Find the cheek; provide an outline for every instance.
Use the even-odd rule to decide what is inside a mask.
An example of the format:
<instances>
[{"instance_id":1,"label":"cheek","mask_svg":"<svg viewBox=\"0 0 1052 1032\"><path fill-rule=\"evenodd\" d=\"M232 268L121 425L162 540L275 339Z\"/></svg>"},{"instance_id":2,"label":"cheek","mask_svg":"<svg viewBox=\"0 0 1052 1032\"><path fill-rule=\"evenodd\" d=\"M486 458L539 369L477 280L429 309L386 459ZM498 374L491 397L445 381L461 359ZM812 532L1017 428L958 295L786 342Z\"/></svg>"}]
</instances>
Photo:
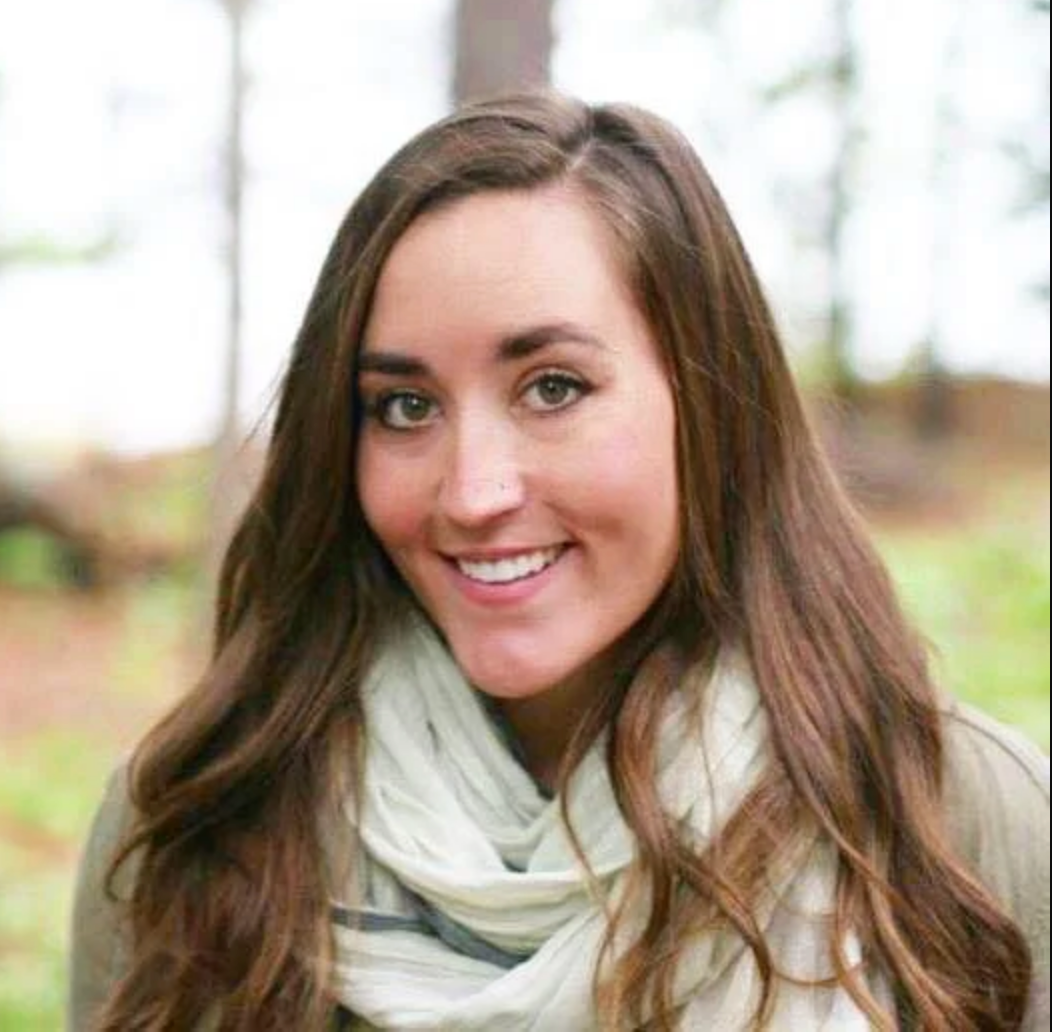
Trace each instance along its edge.
<instances>
[{"instance_id":1,"label":"cheek","mask_svg":"<svg viewBox=\"0 0 1052 1032\"><path fill-rule=\"evenodd\" d=\"M597 481L606 485L610 491L622 493L628 503L646 505L648 497L657 506L659 499L675 498L677 491L675 414L672 399L662 381L649 390L631 394L610 406L602 418L595 421L583 449Z\"/></svg>"},{"instance_id":2,"label":"cheek","mask_svg":"<svg viewBox=\"0 0 1052 1032\"><path fill-rule=\"evenodd\" d=\"M597 430L578 442L575 459L558 470L565 497L570 500L585 529L636 550L639 558L647 557L664 568L674 562L679 546L678 525L679 519L676 453L673 416L657 406L649 410L649 419L599 422Z\"/></svg>"},{"instance_id":3,"label":"cheek","mask_svg":"<svg viewBox=\"0 0 1052 1032\"><path fill-rule=\"evenodd\" d=\"M621 427L608 443L606 451L597 457L597 467L603 470L608 486L610 506L618 511L626 533L632 537L640 558L647 557L655 575L664 581L679 552L679 499L674 413L671 398L662 394L641 412L630 426Z\"/></svg>"},{"instance_id":4,"label":"cheek","mask_svg":"<svg viewBox=\"0 0 1052 1032\"><path fill-rule=\"evenodd\" d=\"M422 489L420 478L402 475L400 465L386 460L374 449L364 442L360 449L357 467L359 499L367 522L386 550L391 552L403 546L414 536L423 518Z\"/></svg>"}]
</instances>

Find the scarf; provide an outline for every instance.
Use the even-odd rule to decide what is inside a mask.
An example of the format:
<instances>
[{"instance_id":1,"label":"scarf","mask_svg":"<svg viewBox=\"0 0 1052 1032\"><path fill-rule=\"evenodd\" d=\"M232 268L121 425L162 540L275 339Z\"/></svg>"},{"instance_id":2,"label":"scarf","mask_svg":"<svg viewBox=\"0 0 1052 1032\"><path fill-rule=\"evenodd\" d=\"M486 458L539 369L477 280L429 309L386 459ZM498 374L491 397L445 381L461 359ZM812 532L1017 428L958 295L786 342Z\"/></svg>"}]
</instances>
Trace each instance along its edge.
<instances>
[{"instance_id":1,"label":"scarf","mask_svg":"<svg viewBox=\"0 0 1052 1032\"><path fill-rule=\"evenodd\" d=\"M362 794L345 808L364 851L341 898L333 900L337 997L355 1015L382 1029L526 1032L583 1032L598 1029L593 983L607 920L602 897L616 906L634 856L634 838L616 803L600 739L588 752L566 787L569 818L593 871L590 879L575 856L557 802L538 786L514 755L507 738L433 632L419 625L382 651L363 687L367 740ZM663 713L658 751L658 789L666 810L701 851L734 812L765 767L766 725L757 690L742 661L724 658L710 673L687 672ZM759 903L758 916L779 973L808 982L834 976L828 933L835 903L836 855L816 834L800 833L769 861L770 890ZM750 951L730 928L696 935L682 954L673 989L683 1029L747 1030L763 985ZM870 1025L844 989L778 979L770 1028L780 1030L863 1030ZM641 913L620 927L627 942L643 927ZM843 945L850 962L861 963L858 942L851 936ZM691 709L688 695L700 693L701 710Z\"/></svg>"}]
</instances>

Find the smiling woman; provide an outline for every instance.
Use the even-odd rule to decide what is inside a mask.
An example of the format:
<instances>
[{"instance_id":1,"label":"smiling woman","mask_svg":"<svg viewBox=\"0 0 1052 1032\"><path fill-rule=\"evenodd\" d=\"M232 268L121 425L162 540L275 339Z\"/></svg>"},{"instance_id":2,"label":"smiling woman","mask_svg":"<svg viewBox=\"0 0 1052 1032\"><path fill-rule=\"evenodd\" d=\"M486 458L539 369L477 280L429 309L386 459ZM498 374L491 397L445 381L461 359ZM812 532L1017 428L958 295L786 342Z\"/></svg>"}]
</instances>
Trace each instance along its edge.
<instances>
[{"instance_id":1,"label":"smiling woman","mask_svg":"<svg viewBox=\"0 0 1052 1032\"><path fill-rule=\"evenodd\" d=\"M661 353L629 290L609 232L577 190L557 186L528 192L491 192L420 217L396 244L380 275L360 357L359 386L367 415L358 448L358 488L366 519L385 550L450 647L464 674L475 687L500 700L534 775L554 784L561 749L601 682L596 669L655 600L669 579L678 551L674 401ZM517 725L517 702L532 698L533 735Z\"/></svg>"},{"instance_id":2,"label":"smiling woman","mask_svg":"<svg viewBox=\"0 0 1052 1032\"><path fill-rule=\"evenodd\" d=\"M326 1027L457 1030L720 1029L1039 1029L1048 1023L1048 765L1007 733L939 696L882 568L830 473L807 423L761 290L721 198L697 157L672 127L636 108L530 94L470 106L421 133L390 160L352 207L332 247L291 357L262 482L225 558L212 664L196 688L145 740L104 801L82 868L75 922L71 1023L75 1029L322 1029Z\"/></svg>"}]
</instances>

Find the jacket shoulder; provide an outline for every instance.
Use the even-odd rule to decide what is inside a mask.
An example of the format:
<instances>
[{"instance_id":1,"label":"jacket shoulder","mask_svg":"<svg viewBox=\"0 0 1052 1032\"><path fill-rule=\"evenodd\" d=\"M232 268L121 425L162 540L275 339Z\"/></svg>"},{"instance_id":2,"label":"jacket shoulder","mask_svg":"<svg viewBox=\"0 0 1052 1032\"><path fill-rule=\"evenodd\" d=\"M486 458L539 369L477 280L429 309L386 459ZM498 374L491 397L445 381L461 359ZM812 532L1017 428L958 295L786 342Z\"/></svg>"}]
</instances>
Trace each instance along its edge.
<instances>
[{"instance_id":1,"label":"jacket shoulder","mask_svg":"<svg viewBox=\"0 0 1052 1032\"><path fill-rule=\"evenodd\" d=\"M134 857L120 868L114 880L115 900L106 892L106 879L113 861L130 828L135 812L129 793L127 766L122 764L111 775L82 851L74 896L66 1019L67 1032L88 1032L115 985L125 974L129 965L130 942L123 902L129 898L136 875L136 863ZM344 1021L334 1020L333 1031L370 1032L373 1026L347 1014ZM209 1013L196 1028L196 1032L212 1032L218 1025L215 1013Z\"/></svg>"},{"instance_id":2,"label":"jacket shoulder","mask_svg":"<svg viewBox=\"0 0 1052 1032\"><path fill-rule=\"evenodd\" d=\"M125 898L132 876L126 864L121 870L114 886L118 899L112 899L106 890L106 879L112 862L130 826L133 810L128 791L127 768L122 764L111 775L82 852L77 877L73 906L67 1012L67 1030L75 1032L91 1027L94 1017L121 976L126 960L126 943L120 899Z\"/></svg>"},{"instance_id":3,"label":"jacket shoulder","mask_svg":"<svg viewBox=\"0 0 1052 1032\"><path fill-rule=\"evenodd\" d=\"M1049 943L1050 911L1049 884L1050 806L1048 757L1022 735L969 707L956 703L944 711L944 799L947 824L958 853L983 884L996 897L1023 932L1030 947L1034 966L1031 1004L1025 1029L1048 1028L1049 1002Z\"/></svg>"},{"instance_id":4,"label":"jacket shoulder","mask_svg":"<svg viewBox=\"0 0 1052 1032\"><path fill-rule=\"evenodd\" d=\"M1022 735L969 706L954 704L943 710L945 794L948 820L957 837L958 845L976 858L999 859L1010 869L1009 847L1029 843L1032 851L1042 842L1048 842L1050 793L1048 757ZM1047 849L1043 853L1047 864Z\"/></svg>"}]
</instances>

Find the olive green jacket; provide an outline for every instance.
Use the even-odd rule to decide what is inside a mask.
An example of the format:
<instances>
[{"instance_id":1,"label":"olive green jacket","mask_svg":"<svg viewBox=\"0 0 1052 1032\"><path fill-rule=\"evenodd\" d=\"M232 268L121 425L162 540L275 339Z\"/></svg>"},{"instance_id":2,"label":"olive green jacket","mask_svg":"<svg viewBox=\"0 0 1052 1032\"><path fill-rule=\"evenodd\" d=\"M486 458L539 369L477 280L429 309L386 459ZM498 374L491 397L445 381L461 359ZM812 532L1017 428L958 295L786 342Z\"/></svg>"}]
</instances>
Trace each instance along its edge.
<instances>
[{"instance_id":1,"label":"olive green jacket","mask_svg":"<svg viewBox=\"0 0 1052 1032\"><path fill-rule=\"evenodd\" d=\"M1034 977L1025 1032L1049 1029L1049 759L1015 733L968 708L956 707L946 714L946 803L951 832L958 850L1021 927L1029 943L1034 961ZM73 918L71 977L67 1028L72 1032L89 1032L92 1018L126 967L125 943L115 908L101 888L104 874L129 818L129 806L121 770L112 779L97 815L81 862Z\"/></svg>"}]
</instances>

